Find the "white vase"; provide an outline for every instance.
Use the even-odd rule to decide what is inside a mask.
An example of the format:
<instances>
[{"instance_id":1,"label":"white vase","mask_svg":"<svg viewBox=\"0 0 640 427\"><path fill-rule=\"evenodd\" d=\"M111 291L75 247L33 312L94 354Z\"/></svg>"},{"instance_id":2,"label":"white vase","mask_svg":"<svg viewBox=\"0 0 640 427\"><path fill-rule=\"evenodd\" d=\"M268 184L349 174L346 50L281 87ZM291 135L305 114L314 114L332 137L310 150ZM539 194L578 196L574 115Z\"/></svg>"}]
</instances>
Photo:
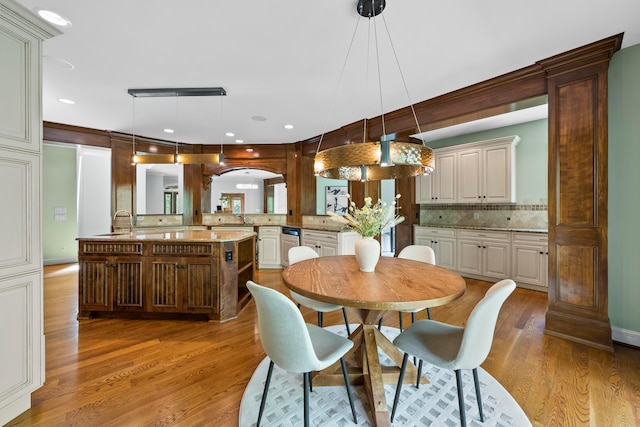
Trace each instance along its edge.
<instances>
[{"instance_id":1,"label":"white vase","mask_svg":"<svg viewBox=\"0 0 640 427\"><path fill-rule=\"evenodd\" d=\"M372 237L364 237L355 242L355 256L361 272L373 272L380 257L381 251L380 243Z\"/></svg>"}]
</instances>

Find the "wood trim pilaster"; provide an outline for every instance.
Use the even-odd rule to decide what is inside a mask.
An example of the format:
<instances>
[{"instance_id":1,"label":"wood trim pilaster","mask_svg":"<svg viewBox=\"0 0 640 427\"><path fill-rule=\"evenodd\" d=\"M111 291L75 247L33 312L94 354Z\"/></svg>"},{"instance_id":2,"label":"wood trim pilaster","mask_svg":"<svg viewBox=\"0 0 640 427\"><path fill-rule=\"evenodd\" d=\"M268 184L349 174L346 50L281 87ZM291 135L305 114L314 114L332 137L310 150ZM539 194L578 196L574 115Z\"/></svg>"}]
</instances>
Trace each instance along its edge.
<instances>
[{"instance_id":1,"label":"wood trim pilaster","mask_svg":"<svg viewBox=\"0 0 640 427\"><path fill-rule=\"evenodd\" d=\"M548 75L549 125L549 306L546 316L546 333L613 352L610 323L608 316L608 223L607 216L608 190L607 186L608 168L607 158L608 146L608 67L611 57L620 47L622 34L539 62Z\"/></svg>"}]
</instances>

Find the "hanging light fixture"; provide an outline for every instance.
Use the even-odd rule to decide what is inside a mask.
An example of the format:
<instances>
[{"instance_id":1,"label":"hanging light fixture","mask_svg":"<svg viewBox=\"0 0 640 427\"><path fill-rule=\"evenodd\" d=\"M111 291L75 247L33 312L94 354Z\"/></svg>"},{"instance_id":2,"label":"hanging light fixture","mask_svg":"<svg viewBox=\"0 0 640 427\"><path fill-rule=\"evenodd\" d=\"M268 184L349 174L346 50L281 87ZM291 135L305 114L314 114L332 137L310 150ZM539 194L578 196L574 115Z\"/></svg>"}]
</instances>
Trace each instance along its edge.
<instances>
[{"instance_id":1,"label":"hanging light fixture","mask_svg":"<svg viewBox=\"0 0 640 427\"><path fill-rule=\"evenodd\" d=\"M320 138L314 161L314 170L317 175L327 178L365 181L411 177L432 172L434 168L433 151L423 143L415 143L407 141L400 141L395 136L386 134L383 111L381 116L382 120L382 136L380 141L367 141L367 119L364 120L363 142L339 146L320 151L324 131ZM377 16L381 14L386 5L386 0L359 0L356 9L360 16L368 18L370 23ZM420 128L413 105L409 99L410 104L419 134L421 134ZM377 31L376 33L376 59L378 66L378 76L380 88L379 58L377 54ZM402 72L398 62L398 67L408 98L409 96ZM397 62L397 56L391 42L392 49ZM380 89L380 103L382 108L382 93ZM353 42L353 37L348 51L350 53Z\"/></svg>"},{"instance_id":2,"label":"hanging light fixture","mask_svg":"<svg viewBox=\"0 0 640 427\"><path fill-rule=\"evenodd\" d=\"M133 144L133 164L164 164L168 163L189 164L224 164L224 157L222 153L222 143L220 153L205 154L179 153L178 148L178 142L176 139L176 150L174 154L161 154L137 153L135 145L135 99L138 97L176 97L176 117L177 115L177 97L182 96L226 96L226 91L221 87L207 87L203 88L163 88L141 89L128 89L128 93L133 97L133 115L134 121Z\"/></svg>"}]
</instances>

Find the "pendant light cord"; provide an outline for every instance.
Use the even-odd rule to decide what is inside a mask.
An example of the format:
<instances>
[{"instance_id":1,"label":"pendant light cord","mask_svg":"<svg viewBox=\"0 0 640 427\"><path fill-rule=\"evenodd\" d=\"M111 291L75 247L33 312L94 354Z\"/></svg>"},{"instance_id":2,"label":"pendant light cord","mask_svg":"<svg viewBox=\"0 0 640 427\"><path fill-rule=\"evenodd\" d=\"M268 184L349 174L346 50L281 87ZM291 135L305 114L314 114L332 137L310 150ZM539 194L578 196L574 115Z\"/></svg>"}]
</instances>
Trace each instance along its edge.
<instances>
[{"instance_id":1,"label":"pendant light cord","mask_svg":"<svg viewBox=\"0 0 640 427\"><path fill-rule=\"evenodd\" d=\"M177 134L178 125L177 127L179 120L178 121L179 104L178 100L180 95L176 95L175 110L175 123L174 127L175 139L175 159L174 163L178 161L179 152L178 133Z\"/></svg>"},{"instance_id":2,"label":"pendant light cord","mask_svg":"<svg viewBox=\"0 0 640 427\"><path fill-rule=\"evenodd\" d=\"M374 20L373 26L374 28L374 35L376 55L376 62L378 77L378 82L380 98L381 121L382 127L382 135L386 135L385 121L384 118L383 95L381 77L380 67L379 52L378 40L377 31L377 26ZM372 4L375 10L375 1L373 1Z\"/></svg>"},{"instance_id":3,"label":"pendant light cord","mask_svg":"<svg viewBox=\"0 0 640 427\"><path fill-rule=\"evenodd\" d=\"M384 14L380 14L382 18L392 50L404 87L411 109L413 117L416 123L417 129L424 146L426 141L424 141L413 103L409 94L405 78L401 68L395 48L385 19ZM383 121L383 135L384 133L384 119Z\"/></svg>"},{"instance_id":4,"label":"pendant light cord","mask_svg":"<svg viewBox=\"0 0 640 427\"><path fill-rule=\"evenodd\" d=\"M135 162L136 151L135 142L136 127L135 112L135 101L136 97L132 95L132 133L132 149L133 153L132 153L134 157L131 159Z\"/></svg>"},{"instance_id":5,"label":"pendant light cord","mask_svg":"<svg viewBox=\"0 0 640 427\"><path fill-rule=\"evenodd\" d=\"M360 21L359 16L356 19L356 24L352 36L348 49L339 77L338 81L335 88L333 96L333 100L329 114L325 122L321 136L317 146L316 155L318 154L320 150L321 144L325 135L329 120L333 113L335 107L337 94L346 66L355 38Z\"/></svg>"}]
</instances>

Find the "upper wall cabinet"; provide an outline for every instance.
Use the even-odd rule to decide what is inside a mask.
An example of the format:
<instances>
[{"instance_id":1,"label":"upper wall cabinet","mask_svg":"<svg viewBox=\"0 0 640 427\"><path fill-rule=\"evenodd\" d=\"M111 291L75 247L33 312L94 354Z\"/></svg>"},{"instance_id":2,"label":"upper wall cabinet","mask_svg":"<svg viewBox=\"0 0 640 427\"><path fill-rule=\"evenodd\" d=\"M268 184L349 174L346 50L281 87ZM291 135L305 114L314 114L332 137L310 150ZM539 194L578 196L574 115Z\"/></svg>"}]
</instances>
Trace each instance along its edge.
<instances>
[{"instance_id":1,"label":"upper wall cabinet","mask_svg":"<svg viewBox=\"0 0 640 427\"><path fill-rule=\"evenodd\" d=\"M416 203L455 203L457 200L457 189L456 185L457 165L458 159L457 152L446 150L434 150L434 163L435 167L434 172L429 175L419 176L416 181Z\"/></svg>"},{"instance_id":2,"label":"upper wall cabinet","mask_svg":"<svg viewBox=\"0 0 640 427\"><path fill-rule=\"evenodd\" d=\"M515 203L516 199L515 170L515 148L520 139L517 135L477 142L434 150L435 170L431 175L421 176L416 179L416 203Z\"/></svg>"},{"instance_id":3,"label":"upper wall cabinet","mask_svg":"<svg viewBox=\"0 0 640 427\"><path fill-rule=\"evenodd\" d=\"M42 40L58 34L57 30L42 27L40 22L27 22L32 18L22 12L20 5L8 1L2 3L2 14L7 17L0 26L0 68L2 72L0 82L0 146L34 152L39 152L41 148L41 103L40 99L41 77L41 44Z\"/></svg>"}]
</instances>

